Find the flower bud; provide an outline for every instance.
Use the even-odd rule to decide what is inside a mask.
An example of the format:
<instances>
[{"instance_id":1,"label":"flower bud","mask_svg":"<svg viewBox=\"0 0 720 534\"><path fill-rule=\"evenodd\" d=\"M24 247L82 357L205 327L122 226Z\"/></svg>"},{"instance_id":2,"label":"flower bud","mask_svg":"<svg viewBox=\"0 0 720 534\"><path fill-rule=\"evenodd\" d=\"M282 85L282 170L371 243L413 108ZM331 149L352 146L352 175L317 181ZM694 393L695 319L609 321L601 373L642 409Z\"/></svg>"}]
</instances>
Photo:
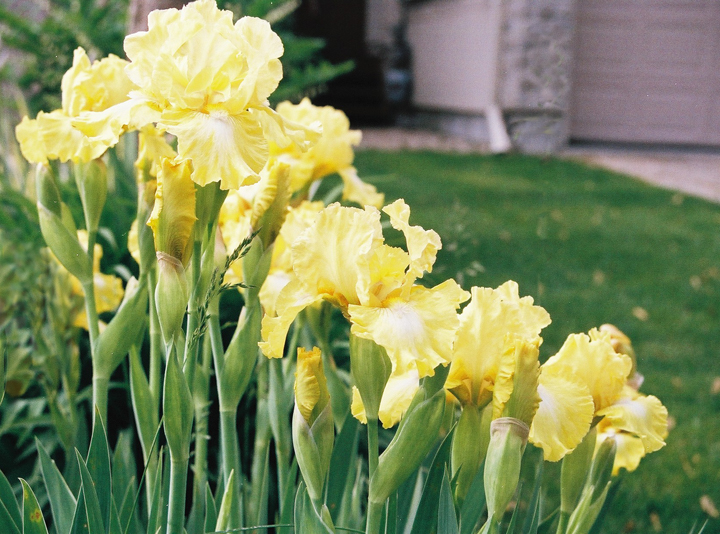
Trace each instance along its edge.
<instances>
[{"instance_id":1,"label":"flower bud","mask_svg":"<svg viewBox=\"0 0 720 534\"><path fill-rule=\"evenodd\" d=\"M383 503L419 466L437 440L445 408L445 392L441 389L431 397L411 407L404 417L401 425L387 448L380 456L377 468L372 476L370 483L369 500L375 503ZM420 389L417 394L424 395L424 390Z\"/></svg>"},{"instance_id":2,"label":"flower bud","mask_svg":"<svg viewBox=\"0 0 720 534\"><path fill-rule=\"evenodd\" d=\"M371 340L360 338L351 334L350 339L350 350L351 372L355 385L358 389L364 407L367 420L373 425L378 419L381 401L384 389L390 376L392 366L385 349Z\"/></svg>"},{"instance_id":3,"label":"flower bud","mask_svg":"<svg viewBox=\"0 0 720 534\"><path fill-rule=\"evenodd\" d=\"M192 426L194 410L193 401L187 382L178 362L175 349L171 349L168 355L163 392L163 424L167 442L173 461L186 461L189 456L189 449L192 436Z\"/></svg>"},{"instance_id":4,"label":"flower bud","mask_svg":"<svg viewBox=\"0 0 720 534\"><path fill-rule=\"evenodd\" d=\"M257 341L260 337L261 321L261 311L259 307L244 307L239 320L241 327L236 330L226 351L222 369L218 371L218 377L220 397L219 402L221 411L235 411L251 379L257 360Z\"/></svg>"},{"instance_id":5,"label":"flower bud","mask_svg":"<svg viewBox=\"0 0 720 534\"><path fill-rule=\"evenodd\" d=\"M295 385L295 405L292 422L292 438L298 464L311 499L316 502L322 498L324 484L329 470L334 438L334 426L327 383L323 371L321 354L318 347L309 352L299 347Z\"/></svg>"},{"instance_id":6,"label":"flower bud","mask_svg":"<svg viewBox=\"0 0 720 534\"><path fill-rule=\"evenodd\" d=\"M180 260L168 254L161 252L157 252L158 273L155 291L155 300L158 317L160 323L163 339L166 345L170 344L174 339L177 332L181 330L189 296L189 292L185 275L185 270Z\"/></svg>"},{"instance_id":7,"label":"flower bud","mask_svg":"<svg viewBox=\"0 0 720 534\"><path fill-rule=\"evenodd\" d=\"M47 245L63 266L83 284L89 283L92 279L93 273L89 257L78 241L77 234L67 207L62 203L59 192L47 166L38 165L36 175L37 205L40 225L43 236Z\"/></svg>"},{"instance_id":8,"label":"flower bud","mask_svg":"<svg viewBox=\"0 0 720 534\"><path fill-rule=\"evenodd\" d=\"M75 172L75 180L82 203L85 216L86 228L89 232L96 232L98 228L101 215L107 196L107 170L105 164L99 160L93 160L87 163L77 163L74 168Z\"/></svg>"},{"instance_id":9,"label":"flower bud","mask_svg":"<svg viewBox=\"0 0 720 534\"><path fill-rule=\"evenodd\" d=\"M488 513L488 519L485 527L482 532L495 532L500 521L516 490L520 474L522 456L526 445L529 433L529 428L524 422L518 419L506 417L493 420L490 427L491 436L485 462L484 481Z\"/></svg>"}]
</instances>

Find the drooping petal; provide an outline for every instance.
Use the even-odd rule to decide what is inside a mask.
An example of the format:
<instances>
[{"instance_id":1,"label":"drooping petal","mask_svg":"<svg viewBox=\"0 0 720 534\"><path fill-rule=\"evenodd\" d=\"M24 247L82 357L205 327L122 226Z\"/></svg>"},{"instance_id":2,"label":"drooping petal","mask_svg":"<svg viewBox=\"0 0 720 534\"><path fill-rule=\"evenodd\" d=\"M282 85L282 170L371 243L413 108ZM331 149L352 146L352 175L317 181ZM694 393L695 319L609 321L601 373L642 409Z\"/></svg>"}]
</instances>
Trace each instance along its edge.
<instances>
[{"instance_id":1,"label":"drooping petal","mask_svg":"<svg viewBox=\"0 0 720 534\"><path fill-rule=\"evenodd\" d=\"M609 336L599 334L594 328L590 335L582 334L571 334L556 355L550 358L544 365L544 372L562 375L574 375L581 379L587 386L593 397L596 413L614 403L621 395L625 384L632 367L632 362L627 355L616 353L609 341Z\"/></svg>"},{"instance_id":2,"label":"drooping petal","mask_svg":"<svg viewBox=\"0 0 720 534\"><path fill-rule=\"evenodd\" d=\"M265 315L262 320L262 328L261 333L263 341L259 342L259 347L268 358L283 358L285 340L290 326L300 311L312 304L321 300L323 295L314 294L307 292L299 281L295 279L288 283L279 294L276 303L276 316Z\"/></svg>"},{"instance_id":3,"label":"drooping petal","mask_svg":"<svg viewBox=\"0 0 720 534\"><path fill-rule=\"evenodd\" d=\"M457 311L460 304L468 299L468 293L461 289L454 280L449 280L431 289L415 285L407 299L399 298L392 298L383 303L382 307L351 305L348 309L352 325L351 332L358 337L370 339L385 348L398 373L402 373L416 366L420 377L433 375L436 366L450 362L453 341L459 322Z\"/></svg>"},{"instance_id":4,"label":"drooping petal","mask_svg":"<svg viewBox=\"0 0 720 534\"><path fill-rule=\"evenodd\" d=\"M26 160L31 163L47 163L47 154L40 133L39 126L37 120L32 120L25 116L20 123L16 126L15 131L16 138L20 146L21 153Z\"/></svg>"},{"instance_id":5,"label":"drooping petal","mask_svg":"<svg viewBox=\"0 0 720 534\"><path fill-rule=\"evenodd\" d=\"M234 189L255 183L259 180L259 174L268 159L267 143L260 125L252 119L248 112L230 116L222 107L206 113L197 111L168 111L163 114L160 124L178 138L178 157L190 159L193 164L192 181L202 186L219 181L221 189Z\"/></svg>"},{"instance_id":6,"label":"drooping petal","mask_svg":"<svg viewBox=\"0 0 720 534\"><path fill-rule=\"evenodd\" d=\"M631 388L625 388L624 395L613 404L598 412L597 416L604 416L605 420L617 430L628 432L640 439L647 453L655 452L665 445L664 440L668 433L667 426L668 411L657 397L651 395L647 396L638 393Z\"/></svg>"},{"instance_id":7,"label":"drooping petal","mask_svg":"<svg viewBox=\"0 0 720 534\"><path fill-rule=\"evenodd\" d=\"M583 439L589 430L593 418L594 408L592 397L586 385L575 377L545 373L543 368L539 377L538 393L541 400L530 429L529 441L544 450L544 459L552 462L558 461L575 448Z\"/></svg>"}]
</instances>

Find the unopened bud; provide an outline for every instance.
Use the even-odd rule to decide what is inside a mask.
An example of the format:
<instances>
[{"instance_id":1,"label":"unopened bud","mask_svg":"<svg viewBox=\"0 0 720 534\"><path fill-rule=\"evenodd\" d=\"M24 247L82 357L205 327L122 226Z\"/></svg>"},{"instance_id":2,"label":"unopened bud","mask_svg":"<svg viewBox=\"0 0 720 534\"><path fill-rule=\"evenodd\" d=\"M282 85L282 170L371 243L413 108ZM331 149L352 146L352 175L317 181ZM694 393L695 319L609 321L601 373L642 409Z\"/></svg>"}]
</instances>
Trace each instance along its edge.
<instances>
[{"instance_id":1,"label":"unopened bud","mask_svg":"<svg viewBox=\"0 0 720 534\"><path fill-rule=\"evenodd\" d=\"M350 349L351 373L355 384L360 394L368 422L373 425L378 420L381 401L384 390L391 373L391 363L384 348L378 345L374 341L360 338L351 334L350 339Z\"/></svg>"},{"instance_id":2,"label":"unopened bud","mask_svg":"<svg viewBox=\"0 0 720 534\"><path fill-rule=\"evenodd\" d=\"M180 260L168 254L157 251L158 273L157 283L155 291L155 302L164 342L168 345L174 340L176 333L181 330L188 299L188 288L184 268Z\"/></svg>"},{"instance_id":3,"label":"unopened bud","mask_svg":"<svg viewBox=\"0 0 720 534\"><path fill-rule=\"evenodd\" d=\"M82 203L85 216L86 228L89 232L93 232L97 231L101 215L107 196L107 170L105 164L101 161L97 160L93 160L87 163L79 163L75 165L75 180Z\"/></svg>"}]
</instances>

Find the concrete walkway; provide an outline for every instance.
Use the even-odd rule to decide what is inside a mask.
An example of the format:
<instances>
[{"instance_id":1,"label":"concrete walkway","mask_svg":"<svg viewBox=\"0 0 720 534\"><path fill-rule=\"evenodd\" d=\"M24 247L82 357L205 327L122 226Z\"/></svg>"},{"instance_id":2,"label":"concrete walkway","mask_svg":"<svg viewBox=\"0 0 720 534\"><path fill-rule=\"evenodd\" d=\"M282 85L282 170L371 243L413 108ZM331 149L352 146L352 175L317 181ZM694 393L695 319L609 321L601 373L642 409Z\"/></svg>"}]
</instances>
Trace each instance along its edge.
<instances>
[{"instance_id":1,"label":"concrete walkway","mask_svg":"<svg viewBox=\"0 0 720 534\"><path fill-rule=\"evenodd\" d=\"M652 148L627 148L619 146L605 146L599 145L571 147L564 149L558 156L581 160L587 164L600 166L629 175L658 186L711 200L720 203L720 150L671 148L666 149ZM488 145L427 131L393 128L363 129L363 140L360 148L369 148L381 150L432 150L444 152L473 153L489 153Z\"/></svg>"}]
</instances>

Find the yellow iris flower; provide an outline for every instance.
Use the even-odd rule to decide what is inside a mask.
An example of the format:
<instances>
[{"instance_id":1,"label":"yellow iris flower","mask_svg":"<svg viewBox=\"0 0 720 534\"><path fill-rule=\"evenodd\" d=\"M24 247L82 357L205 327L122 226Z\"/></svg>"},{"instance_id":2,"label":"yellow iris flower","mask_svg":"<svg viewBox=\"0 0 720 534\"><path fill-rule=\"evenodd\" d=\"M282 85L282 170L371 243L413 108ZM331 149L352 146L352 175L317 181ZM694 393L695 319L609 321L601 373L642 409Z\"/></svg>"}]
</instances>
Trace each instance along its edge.
<instances>
[{"instance_id":1,"label":"yellow iris flower","mask_svg":"<svg viewBox=\"0 0 720 534\"><path fill-rule=\"evenodd\" d=\"M62 108L48 113L40 112L33 121L26 116L16 128L16 134L23 156L32 163L45 163L50 159L68 160L88 162L101 156L108 146L99 140L90 139L73 125L73 120L89 116L94 112L101 112L127 99L129 93L135 86L126 75L124 69L128 62L113 55L98 61L91 63L86 53L82 48L77 48L74 53L72 66L62 78Z\"/></svg>"},{"instance_id":2,"label":"yellow iris flower","mask_svg":"<svg viewBox=\"0 0 720 534\"><path fill-rule=\"evenodd\" d=\"M283 52L282 42L265 20L245 16L233 24L231 11L218 10L215 0L197 0L180 9L155 10L148 17L148 31L129 35L125 40L125 50L130 62L126 69L127 76L139 87L126 101L93 116L76 120L73 124L87 135L112 147L126 128L138 128L152 123L177 137L179 158L193 161L192 180L201 185L219 181L221 189L234 189L257 182L268 157L268 138L280 147L293 143L305 150L320 135L318 130L290 122L269 107L267 99L282 78L282 67L279 58Z\"/></svg>"},{"instance_id":3,"label":"yellow iris flower","mask_svg":"<svg viewBox=\"0 0 720 534\"><path fill-rule=\"evenodd\" d=\"M274 315L266 315L263 319L261 350L269 357L281 357L289 326L301 310L314 303L325 300L339 307L352 324L351 331L357 337L371 340L385 348L392 363L394 372L401 373L416 368L420 377L433 375L435 366L448 363L453 339L458 325L457 308L469 295L451 279L431 289L414 284L418 275L431 269L441 243L438 234L408 224L409 210L401 199L382 210L391 215L391 224L406 235L407 251L386 245L383 238L379 211L367 205L364 210L332 204L320 212L310 226L290 244L293 272L291 280L278 295Z\"/></svg>"},{"instance_id":4,"label":"yellow iris flower","mask_svg":"<svg viewBox=\"0 0 720 534\"><path fill-rule=\"evenodd\" d=\"M363 205L370 205L380 208L384 202L384 195L377 192L375 187L362 181L357 175L357 171L352 165L354 157L353 146L360 144L361 132L357 130L351 130L348 118L342 111L328 106L322 107L314 106L307 97L295 106L288 101L278 105L277 112L286 119L309 127L318 123L322 125L322 136L314 146L304 152L294 145L283 147L271 144L271 156L292 164L291 177L291 187L293 191L299 191L313 181L318 180L335 173L340 175L344 183L343 198Z\"/></svg>"},{"instance_id":5,"label":"yellow iris flower","mask_svg":"<svg viewBox=\"0 0 720 534\"><path fill-rule=\"evenodd\" d=\"M541 306L534 306L532 296L520 297L517 283L509 281L495 289L475 287L471 289L472 297L470 302L461 313L459 326L453 348L452 363L445 387L457 397L461 403L473 405L480 408L488 404L492 399L499 373L504 372L511 375L515 366L514 351L508 349L519 339L529 341L536 339L542 329L551 322L549 314Z\"/></svg>"}]
</instances>

